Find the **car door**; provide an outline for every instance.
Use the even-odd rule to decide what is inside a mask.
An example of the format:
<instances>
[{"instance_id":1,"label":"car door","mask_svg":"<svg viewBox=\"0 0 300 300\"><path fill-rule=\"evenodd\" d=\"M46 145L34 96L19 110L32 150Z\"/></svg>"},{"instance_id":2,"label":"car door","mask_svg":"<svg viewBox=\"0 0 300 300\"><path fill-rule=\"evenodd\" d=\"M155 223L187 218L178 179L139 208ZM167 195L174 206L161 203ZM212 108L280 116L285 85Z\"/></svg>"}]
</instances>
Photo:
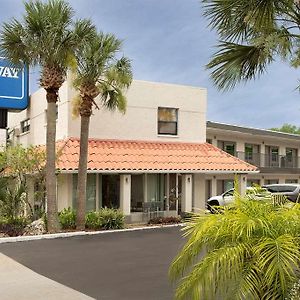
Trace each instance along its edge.
<instances>
[{"instance_id":1,"label":"car door","mask_svg":"<svg viewBox=\"0 0 300 300\"><path fill-rule=\"evenodd\" d=\"M233 202L234 200L234 189L231 189L229 190L224 193L223 192L222 198L223 196L224 205L227 205Z\"/></svg>"}]
</instances>

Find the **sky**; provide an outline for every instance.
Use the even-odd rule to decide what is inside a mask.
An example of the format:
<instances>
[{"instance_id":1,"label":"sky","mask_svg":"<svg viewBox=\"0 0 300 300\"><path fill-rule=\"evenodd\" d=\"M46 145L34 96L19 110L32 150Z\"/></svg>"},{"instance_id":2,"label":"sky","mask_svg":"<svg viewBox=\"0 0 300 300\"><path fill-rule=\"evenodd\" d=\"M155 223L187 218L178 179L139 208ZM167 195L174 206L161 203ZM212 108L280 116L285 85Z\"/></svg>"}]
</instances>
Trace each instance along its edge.
<instances>
[{"instance_id":1,"label":"sky","mask_svg":"<svg viewBox=\"0 0 300 300\"><path fill-rule=\"evenodd\" d=\"M300 126L299 114L300 110L300 93L295 89L299 84L300 74L298 70L290 68L286 63L279 60L270 65L267 72L255 81L240 84L231 92L219 92L210 78L210 71L204 68L209 61L215 51L218 38L214 31L208 28L208 22L203 16L201 1L197 0L69 0L78 18L91 18L99 30L115 34L119 38L123 40L123 54L132 60L134 79L172 83L202 87L206 88L208 93L207 104L207 120L218 122L258 128L280 127L284 122ZM23 0L0 0L0 29L3 22L8 21L13 17L20 18L23 12ZM30 69L30 87L31 93L38 88L38 72Z\"/></svg>"}]
</instances>

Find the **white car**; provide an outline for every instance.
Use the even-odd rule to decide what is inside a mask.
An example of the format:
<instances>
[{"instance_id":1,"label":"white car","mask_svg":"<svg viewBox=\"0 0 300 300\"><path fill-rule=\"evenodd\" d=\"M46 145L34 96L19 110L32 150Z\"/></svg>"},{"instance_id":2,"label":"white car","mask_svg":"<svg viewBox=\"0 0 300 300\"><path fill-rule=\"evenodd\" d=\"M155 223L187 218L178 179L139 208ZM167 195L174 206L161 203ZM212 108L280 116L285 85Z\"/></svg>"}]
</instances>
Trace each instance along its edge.
<instances>
[{"instance_id":1,"label":"white car","mask_svg":"<svg viewBox=\"0 0 300 300\"><path fill-rule=\"evenodd\" d=\"M210 211L211 211L213 206L226 206L234 202L234 189L232 188L220 195L211 197L207 201L207 206ZM261 200L259 199L264 199L271 196L271 193L265 188L257 187L247 187L246 192L246 197L250 199Z\"/></svg>"}]
</instances>

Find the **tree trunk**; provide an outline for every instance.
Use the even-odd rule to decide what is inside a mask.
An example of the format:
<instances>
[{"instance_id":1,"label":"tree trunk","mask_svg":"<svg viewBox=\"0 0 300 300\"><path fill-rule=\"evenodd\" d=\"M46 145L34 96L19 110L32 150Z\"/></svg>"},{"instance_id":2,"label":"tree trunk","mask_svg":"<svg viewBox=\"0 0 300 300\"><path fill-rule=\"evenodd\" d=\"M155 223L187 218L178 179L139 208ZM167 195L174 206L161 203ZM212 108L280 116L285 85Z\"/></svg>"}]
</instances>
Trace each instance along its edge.
<instances>
[{"instance_id":1,"label":"tree trunk","mask_svg":"<svg viewBox=\"0 0 300 300\"><path fill-rule=\"evenodd\" d=\"M55 173L56 167L56 151L55 147L56 127L56 103L58 95L58 89L52 89L48 88L46 97L48 105L47 106L47 126L46 149L46 184L47 206L47 224L49 233L57 232L59 229L58 215L57 211L56 190L56 177Z\"/></svg>"},{"instance_id":2,"label":"tree trunk","mask_svg":"<svg viewBox=\"0 0 300 300\"><path fill-rule=\"evenodd\" d=\"M89 128L90 118L92 111L92 104L88 98L84 96L82 106L80 110L81 119L80 140L80 150L79 161L78 174L77 197L77 205L76 230L84 230L85 228L86 199L87 168L88 148Z\"/></svg>"}]
</instances>

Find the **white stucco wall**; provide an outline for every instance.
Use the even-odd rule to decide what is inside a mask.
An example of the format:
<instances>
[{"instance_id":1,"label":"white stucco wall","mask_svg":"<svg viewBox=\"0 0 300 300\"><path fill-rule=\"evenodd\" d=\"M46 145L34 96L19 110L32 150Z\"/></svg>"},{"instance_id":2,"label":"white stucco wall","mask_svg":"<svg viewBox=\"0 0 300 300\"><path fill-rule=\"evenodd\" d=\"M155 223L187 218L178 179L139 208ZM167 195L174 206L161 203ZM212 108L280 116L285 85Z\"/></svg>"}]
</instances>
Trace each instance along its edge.
<instances>
[{"instance_id":1,"label":"white stucco wall","mask_svg":"<svg viewBox=\"0 0 300 300\"><path fill-rule=\"evenodd\" d=\"M145 140L178 141L204 142L206 135L206 89L194 87L160 83L156 83L137 80L133 82L127 93L127 110L124 115L118 112L109 112L105 109L95 110L90 122L90 137L105 139ZM158 107L165 107L178 108L178 136L157 135L157 111ZM72 116L69 120L69 136L79 137L80 125L79 119L73 119ZM74 94L74 89L69 91ZM73 94L70 98L74 98ZM69 110L71 112L71 104Z\"/></svg>"},{"instance_id":2,"label":"white stucco wall","mask_svg":"<svg viewBox=\"0 0 300 300\"><path fill-rule=\"evenodd\" d=\"M30 98L30 104L28 108L20 112L10 112L8 115L8 123L9 131L16 129L20 131L21 127L20 122L28 118L30 119L30 132L22 133L13 136L13 142L23 144L24 146L33 145L40 145L46 143L46 116L45 112L47 108L46 93L44 89L40 89L32 94ZM63 139L67 137L68 127L68 110L69 106L68 89L67 83L64 83L61 89L59 90L58 113L56 139Z\"/></svg>"},{"instance_id":3,"label":"white stucco wall","mask_svg":"<svg viewBox=\"0 0 300 300\"><path fill-rule=\"evenodd\" d=\"M195 87L185 86L170 84L141 81L134 81L126 94L127 98L127 110L125 114L118 112L109 112L105 109L95 110L90 122L90 137L102 139L145 140L177 141L198 142L204 142L206 137L206 89ZM46 120L45 111L47 106L46 97L44 89L40 89L31 96L30 106L28 109L18 113L9 113L9 118L8 125L10 129L20 128L20 122L30 117L31 128L29 133L24 133L17 137L17 142L27 145L32 144L37 145L46 143ZM79 137L80 131L80 118L72 118L72 101L77 93L72 86L70 77L63 85L59 92L58 110L57 131L56 138L57 140L69 137ZM178 136L162 135L158 135L157 130L157 111L158 107L163 107L178 108ZM99 104L99 99L95 100Z\"/></svg>"}]
</instances>

